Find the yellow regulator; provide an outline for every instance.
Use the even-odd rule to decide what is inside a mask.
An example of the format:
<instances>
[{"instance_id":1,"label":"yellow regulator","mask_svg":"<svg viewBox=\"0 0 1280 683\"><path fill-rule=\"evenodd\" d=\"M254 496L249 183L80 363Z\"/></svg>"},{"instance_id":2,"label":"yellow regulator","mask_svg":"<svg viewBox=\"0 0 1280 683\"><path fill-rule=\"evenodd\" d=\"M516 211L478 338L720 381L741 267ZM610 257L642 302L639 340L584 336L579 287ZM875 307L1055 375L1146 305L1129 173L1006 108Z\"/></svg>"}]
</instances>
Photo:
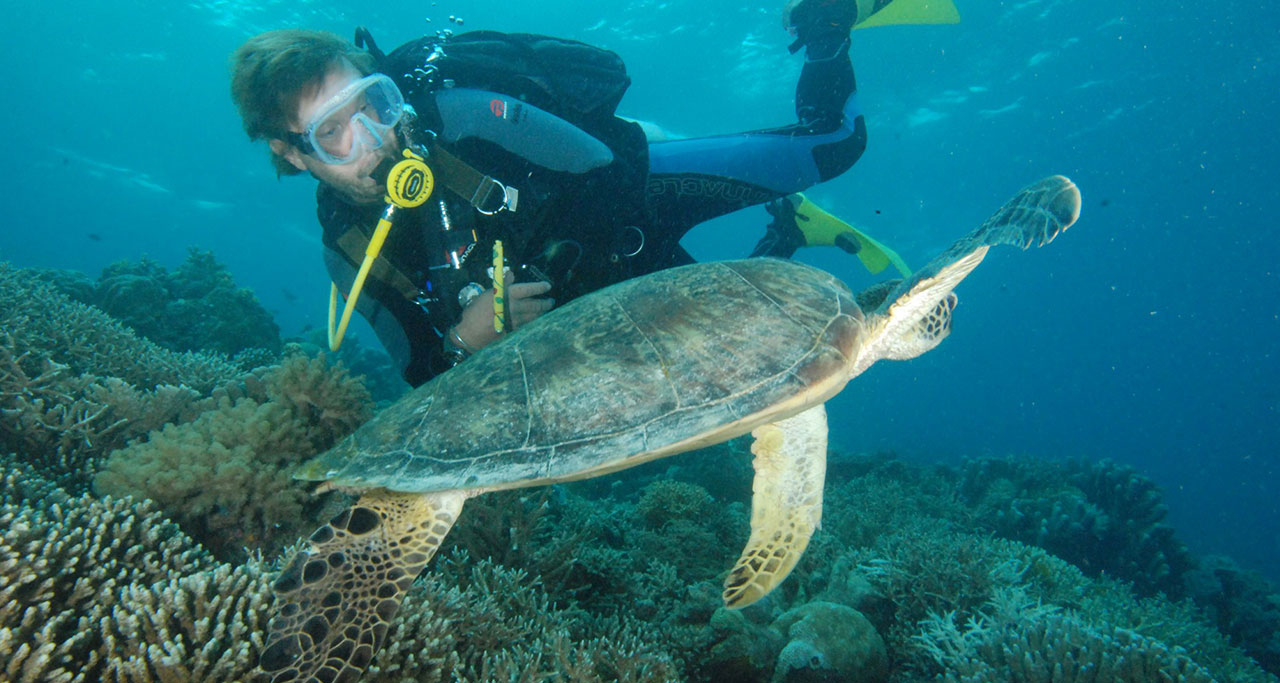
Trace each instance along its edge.
<instances>
[{"instance_id":1,"label":"yellow regulator","mask_svg":"<svg viewBox=\"0 0 1280 683\"><path fill-rule=\"evenodd\" d=\"M435 185L435 178L425 159L406 147L403 151L404 158L393 166L389 173L386 184L387 190L386 202L402 208L413 208L425 203L432 193Z\"/></svg>"}]
</instances>

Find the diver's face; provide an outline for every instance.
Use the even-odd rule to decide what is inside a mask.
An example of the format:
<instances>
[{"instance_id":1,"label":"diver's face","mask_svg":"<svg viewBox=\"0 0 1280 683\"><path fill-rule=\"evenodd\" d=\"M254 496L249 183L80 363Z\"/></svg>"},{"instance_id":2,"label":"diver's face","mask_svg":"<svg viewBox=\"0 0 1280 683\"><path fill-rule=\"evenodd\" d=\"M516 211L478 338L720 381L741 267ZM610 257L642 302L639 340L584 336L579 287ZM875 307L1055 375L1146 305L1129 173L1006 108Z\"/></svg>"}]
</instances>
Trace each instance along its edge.
<instances>
[{"instance_id":1,"label":"diver's face","mask_svg":"<svg viewBox=\"0 0 1280 683\"><path fill-rule=\"evenodd\" d=\"M292 145L280 140L270 141L272 149L300 170L306 171L341 194L352 204L377 204L383 201L385 194L383 185L370 177L370 173L386 159L394 157L399 151L396 136L392 133L380 148L372 150L364 149L354 160L344 164L327 164L310 154L305 154ZM290 127L294 132L302 133L321 107L344 88L363 76L348 61L342 60L329 71L317 91L301 100L295 117Z\"/></svg>"}]
</instances>

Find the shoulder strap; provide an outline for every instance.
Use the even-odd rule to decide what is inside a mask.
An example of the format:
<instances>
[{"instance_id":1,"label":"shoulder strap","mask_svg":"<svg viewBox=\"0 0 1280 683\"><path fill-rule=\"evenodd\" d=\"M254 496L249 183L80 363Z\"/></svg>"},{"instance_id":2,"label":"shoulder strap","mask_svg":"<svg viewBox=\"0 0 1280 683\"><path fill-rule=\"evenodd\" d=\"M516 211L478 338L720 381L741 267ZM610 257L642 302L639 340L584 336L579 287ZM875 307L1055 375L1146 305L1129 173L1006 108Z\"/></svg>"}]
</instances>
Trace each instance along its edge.
<instances>
[{"instance_id":1,"label":"shoulder strap","mask_svg":"<svg viewBox=\"0 0 1280 683\"><path fill-rule=\"evenodd\" d=\"M379 255L376 259L370 273L377 280L393 288L407 299L412 301L417 299L420 294L419 290L412 281L383 256ZM340 236L335 243L352 264L360 264L363 259L370 240L358 229L353 227Z\"/></svg>"}]
</instances>

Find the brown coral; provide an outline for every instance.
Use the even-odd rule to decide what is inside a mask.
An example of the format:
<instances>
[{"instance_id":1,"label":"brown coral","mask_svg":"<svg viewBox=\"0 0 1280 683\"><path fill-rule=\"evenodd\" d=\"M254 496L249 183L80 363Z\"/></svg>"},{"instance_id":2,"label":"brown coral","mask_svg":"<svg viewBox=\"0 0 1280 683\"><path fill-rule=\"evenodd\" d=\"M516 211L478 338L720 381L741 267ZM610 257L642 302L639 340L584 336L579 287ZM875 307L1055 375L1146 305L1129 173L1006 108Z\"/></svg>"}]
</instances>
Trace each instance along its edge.
<instances>
[{"instance_id":1,"label":"brown coral","mask_svg":"<svg viewBox=\"0 0 1280 683\"><path fill-rule=\"evenodd\" d=\"M9 473L0 483L5 503L0 506L0 655L2 679L17 681L92 680L93 665L102 660L98 630L84 628L82 620L118 604L124 589L198 572L213 565L209 557L150 506L126 500L74 497L41 480L32 470L11 458L5 458Z\"/></svg>"},{"instance_id":2,"label":"brown coral","mask_svg":"<svg viewBox=\"0 0 1280 683\"><path fill-rule=\"evenodd\" d=\"M71 373L68 367L46 358L34 358L29 353L17 355L8 335L0 338L0 450L26 454L26 460L63 485L77 491L87 490L92 475L109 452L167 422L190 419L199 411L199 395L191 389L166 385L143 391L119 379Z\"/></svg>"},{"instance_id":3,"label":"brown coral","mask_svg":"<svg viewBox=\"0 0 1280 683\"><path fill-rule=\"evenodd\" d=\"M313 527L326 516L327 497L312 497L308 486L291 478L294 467L325 449L369 417L371 408L367 392L339 366L328 366L323 360L296 356L264 374L261 382L239 399L221 398L216 406L188 423L168 425L145 440L114 452L94 481L95 490L102 494L129 495L153 499L188 531L223 558L243 557L244 548L275 550Z\"/></svg>"}]
</instances>

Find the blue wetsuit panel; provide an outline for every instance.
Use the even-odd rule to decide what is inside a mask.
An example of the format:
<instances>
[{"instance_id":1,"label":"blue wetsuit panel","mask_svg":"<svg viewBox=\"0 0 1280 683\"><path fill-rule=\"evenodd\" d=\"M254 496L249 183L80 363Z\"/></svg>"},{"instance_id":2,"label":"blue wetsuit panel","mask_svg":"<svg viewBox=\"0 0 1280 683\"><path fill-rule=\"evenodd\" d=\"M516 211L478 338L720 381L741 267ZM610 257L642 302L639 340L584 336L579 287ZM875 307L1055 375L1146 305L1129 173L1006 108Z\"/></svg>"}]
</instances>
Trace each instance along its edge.
<instances>
[{"instance_id":1,"label":"blue wetsuit panel","mask_svg":"<svg viewBox=\"0 0 1280 683\"><path fill-rule=\"evenodd\" d=\"M651 175L681 175L694 174L738 181L782 195L801 191L825 179L814 156L814 149L846 140L855 133L855 121L861 114L856 95L851 95L845 104L843 123L836 130L823 134L805 134L796 127L767 131L657 142L649 145Z\"/></svg>"}]
</instances>

